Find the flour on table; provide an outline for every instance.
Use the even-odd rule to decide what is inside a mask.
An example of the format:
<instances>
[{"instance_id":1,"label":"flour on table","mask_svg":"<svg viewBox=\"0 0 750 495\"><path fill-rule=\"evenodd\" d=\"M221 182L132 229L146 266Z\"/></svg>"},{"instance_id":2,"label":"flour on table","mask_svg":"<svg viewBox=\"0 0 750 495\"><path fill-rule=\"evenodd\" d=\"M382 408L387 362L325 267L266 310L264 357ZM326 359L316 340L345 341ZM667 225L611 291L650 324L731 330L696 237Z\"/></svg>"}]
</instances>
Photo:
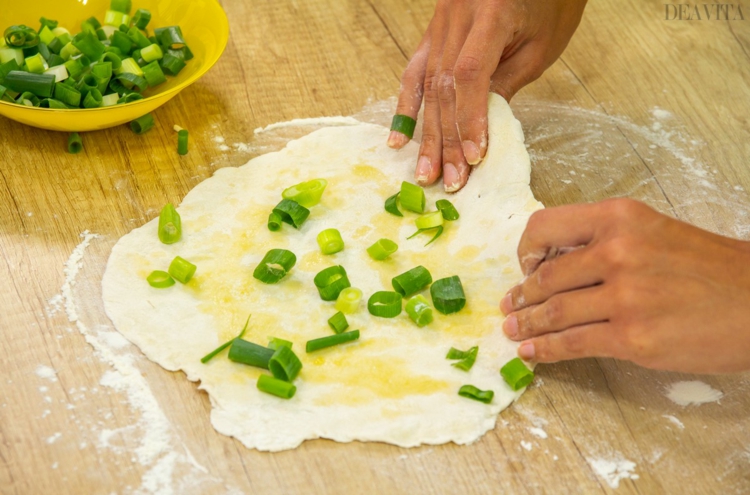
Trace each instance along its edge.
<instances>
[{"instance_id":1,"label":"flour on table","mask_svg":"<svg viewBox=\"0 0 750 495\"><path fill-rule=\"evenodd\" d=\"M621 480L626 479L637 480L640 476L634 473L636 467L635 463L621 457L617 456L612 458L592 458L586 459L594 472L601 478L605 480L610 487L614 489L618 488Z\"/></svg>"},{"instance_id":2,"label":"flour on table","mask_svg":"<svg viewBox=\"0 0 750 495\"><path fill-rule=\"evenodd\" d=\"M517 345L504 337L498 301L521 277L515 250L530 213L542 207L528 188L530 168L521 127L502 98L490 95L490 151L462 192L447 196L439 184L426 189L429 211L437 199L450 198L462 216L433 244L425 248L426 236L406 240L416 230L411 213L400 219L383 211L384 200L398 190L403 180L411 180L419 146L414 141L398 152L385 146L389 128L346 120L347 125L323 128L290 143L283 150L257 157L241 168L223 168L188 194L178 209L182 217L183 239L169 246L158 242L158 218L124 236L113 248L102 283L105 310L119 332L168 371L182 370L208 394L212 405L211 424L221 433L235 437L250 448L273 451L294 448L306 439L326 438L338 441L382 441L405 447L452 442L467 445L495 426L498 413L521 395L507 387L497 370L516 355ZM311 280L317 272L336 263L345 266L353 286L362 289L366 297L378 290L391 290L391 278L419 264L429 268L434 280L459 274L467 296L467 307L456 315L437 315L432 325L419 329L404 314L392 319L373 318L364 307L348 318L352 329L361 329L360 341L306 355L305 341L332 334L326 321L335 311L332 303L321 301ZM271 336L291 340L303 364L294 399L284 400L257 391L255 382L264 371L228 361L226 351L204 365L199 358L239 333L249 313L253 315L244 339L265 345ZM285 225L281 232L270 232L265 224L284 187L318 177L329 180L321 205L312 207L309 219L298 231ZM252 278L252 270L270 248L286 248L297 254L297 264L279 284L267 286ZM144 280L152 270L166 269L177 254L199 266L192 281L163 290L151 288ZM475 345L480 349L475 366L467 373L452 367L444 357L450 347L465 349ZM323 256L315 240L319 231L333 227L339 229L347 246L334 256ZM366 248L384 236L398 242L399 250L386 262L376 262L367 255ZM466 383L496 392L489 406L460 397L456 391Z\"/></svg>"},{"instance_id":3,"label":"flour on table","mask_svg":"<svg viewBox=\"0 0 750 495\"><path fill-rule=\"evenodd\" d=\"M57 372L52 368L48 366L44 365L38 365L36 369L35 368L35 373L41 378L49 380L53 382L57 382Z\"/></svg>"},{"instance_id":4,"label":"flour on table","mask_svg":"<svg viewBox=\"0 0 750 495\"><path fill-rule=\"evenodd\" d=\"M682 406L697 405L706 403L719 401L723 396L722 392L713 388L709 385L700 381L680 381L670 385L667 391L667 397L677 404Z\"/></svg>"},{"instance_id":5,"label":"flour on table","mask_svg":"<svg viewBox=\"0 0 750 495\"><path fill-rule=\"evenodd\" d=\"M662 417L668 420L674 425L678 427L681 430L685 428L684 424L676 417L672 415L662 415Z\"/></svg>"},{"instance_id":6,"label":"flour on table","mask_svg":"<svg viewBox=\"0 0 750 495\"><path fill-rule=\"evenodd\" d=\"M254 130L254 134L259 134L286 127L313 126L318 126L322 125L329 126L337 126L360 125L363 123L362 122L352 117L346 116L332 116L330 117L300 118L271 124L264 127L259 127Z\"/></svg>"}]
</instances>

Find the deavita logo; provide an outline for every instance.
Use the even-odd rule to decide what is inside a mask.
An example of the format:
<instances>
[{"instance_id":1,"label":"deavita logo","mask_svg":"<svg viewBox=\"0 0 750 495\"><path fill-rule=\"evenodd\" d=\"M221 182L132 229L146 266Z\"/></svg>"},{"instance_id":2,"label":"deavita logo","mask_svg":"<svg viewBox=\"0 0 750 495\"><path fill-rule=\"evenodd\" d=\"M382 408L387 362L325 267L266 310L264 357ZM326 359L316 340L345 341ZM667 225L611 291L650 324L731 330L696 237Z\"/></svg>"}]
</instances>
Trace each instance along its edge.
<instances>
[{"instance_id":1,"label":"deavita logo","mask_svg":"<svg viewBox=\"0 0 750 495\"><path fill-rule=\"evenodd\" d=\"M665 8L665 20L715 20L724 21L731 20L736 21L741 20L745 20L742 4L723 4L719 3L703 4L693 4L685 3L683 4L664 4Z\"/></svg>"}]
</instances>

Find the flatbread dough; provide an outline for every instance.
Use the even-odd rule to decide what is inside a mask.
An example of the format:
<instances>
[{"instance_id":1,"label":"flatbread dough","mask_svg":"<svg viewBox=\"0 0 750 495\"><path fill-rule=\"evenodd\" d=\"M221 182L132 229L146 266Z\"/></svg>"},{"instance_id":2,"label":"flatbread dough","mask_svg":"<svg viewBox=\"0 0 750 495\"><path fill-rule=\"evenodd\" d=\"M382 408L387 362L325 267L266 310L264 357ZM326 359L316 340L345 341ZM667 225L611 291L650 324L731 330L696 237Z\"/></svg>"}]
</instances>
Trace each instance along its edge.
<instances>
[{"instance_id":1,"label":"flatbread dough","mask_svg":"<svg viewBox=\"0 0 750 495\"><path fill-rule=\"evenodd\" d=\"M448 197L439 184L426 189L429 211L437 199L450 198L462 216L437 241L426 248L427 234L406 240L415 230L413 213L400 219L383 211L384 200L398 191L402 180L411 180L419 145L413 142L398 152L385 146L389 129L371 124L324 128L288 144L283 150L258 157L240 168L224 168L189 192L178 209L182 217L183 240L166 246L157 240L157 218L123 237L113 248L102 283L105 308L115 327L150 359L171 371L181 370L210 395L212 424L220 432L237 438L248 447L271 451L291 449L308 439L326 438L338 441L382 441L405 447L451 442L469 444L494 427L498 413L521 395L506 386L497 370L516 355L517 345L503 336L498 301L521 276L514 251L530 214L541 207L529 189L530 164L520 125L503 99L491 94L489 110L489 153L463 190ZM305 341L332 334L326 321L335 311L333 303L321 301L311 279L319 270L338 263L346 267L352 285L364 291L364 300L375 291L391 289L391 278L420 264L428 268L435 279L459 274L466 292L467 306L459 313L446 317L436 312L433 324L419 329L404 312L394 319L373 318L363 303L358 313L348 317L351 329L361 329L361 340L306 355ZM253 314L245 339L265 345L270 336L291 340L304 366L296 382L297 395L287 401L257 391L255 381L265 371L228 361L226 351L204 366L199 358L239 332L249 314ZM329 187L300 231L286 225L277 233L266 228L267 217L285 187L314 178L327 178ZM270 248L287 248L296 254L299 262L279 284L267 286L252 278L253 269ZM192 281L165 289L150 288L145 279L152 270L166 269L176 254L193 262L199 267ZM346 249L332 256L321 255L315 235L331 226L341 231ZM478 344L479 356L469 373L456 368L444 357L451 346L465 349ZM398 242L399 251L382 263L369 258L365 249L383 236ZM464 383L496 392L489 406L456 395Z\"/></svg>"}]
</instances>

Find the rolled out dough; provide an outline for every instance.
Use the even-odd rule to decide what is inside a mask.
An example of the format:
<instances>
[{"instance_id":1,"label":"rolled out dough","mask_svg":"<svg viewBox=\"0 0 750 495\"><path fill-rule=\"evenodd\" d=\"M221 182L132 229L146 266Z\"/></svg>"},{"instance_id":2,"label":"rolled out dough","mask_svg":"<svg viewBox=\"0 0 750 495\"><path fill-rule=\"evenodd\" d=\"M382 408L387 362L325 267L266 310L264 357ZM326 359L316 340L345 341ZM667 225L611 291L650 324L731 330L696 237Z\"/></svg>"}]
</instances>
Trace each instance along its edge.
<instances>
[{"instance_id":1,"label":"rolled out dough","mask_svg":"<svg viewBox=\"0 0 750 495\"><path fill-rule=\"evenodd\" d=\"M469 444L494 427L498 413L521 395L505 385L497 370L516 355L517 345L503 337L498 300L521 276L514 251L530 213L542 207L529 189L530 164L520 125L503 99L491 94L489 112L489 153L463 190L448 197L439 184L426 189L429 211L439 198L449 198L461 214L438 241L424 248L428 235L406 240L415 230L413 213L400 219L383 211L384 199L398 191L402 180L411 180L419 144L411 143L398 152L386 147L388 128L367 124L321 129L288 144L283 150L258 157L240 168L224 168L189 192L178 209L182 217L183 240L166 246L157 240L157 218L124 236L113 248L102 283L105 309L117 329L149 358L170 371L181 370L208 393L212 406L211 423L220 432L237 438L248 447L271 451L294 448L307 439L326 438L338 441L382 441L405 447L450 442ZM433 324L419 329L404 313L392 320L369 316L364 301L358 313L349 317L350 329L361 329L360 341L309 354L303 352L307 340L332 334L326 321L335 311L333 303L321 301L311 280L319 270L335 264L345 265L353 286L362 289L366 298L377 290L391 290L391 278L419 264L428 268L435 279L459 274L467 296L467 305L459 314L444 316L436 312ZM286 401L257 391L255 381L263 371L228 361L226 351L204 366L199 358L239 332L248 314L253 314L245 339L265 345L271 335L292 341L304 367L296 382L298 389L295 398ZM299 231L285 225L281 232L269 232L265 223L283 188L313 178L326 178L329 183L322 200ZM286 248L297 254L298 264L279 284L267 286L252 278L254 267L270 248ZM177 254L199 266L192 281L165 289L152 289L144 279L154 269L165 269ZM315 235L331 226L340 230L347 248L331 257L320 254ZM451 346L464 350L479 345L477 362L469 373L453 368L444 357ZM387 262L372 261L365 249L383 236L397 242L400 248ZM466 383L496 392L489 406L457 396L458 388Z\"/></svg>"}]
</instances>

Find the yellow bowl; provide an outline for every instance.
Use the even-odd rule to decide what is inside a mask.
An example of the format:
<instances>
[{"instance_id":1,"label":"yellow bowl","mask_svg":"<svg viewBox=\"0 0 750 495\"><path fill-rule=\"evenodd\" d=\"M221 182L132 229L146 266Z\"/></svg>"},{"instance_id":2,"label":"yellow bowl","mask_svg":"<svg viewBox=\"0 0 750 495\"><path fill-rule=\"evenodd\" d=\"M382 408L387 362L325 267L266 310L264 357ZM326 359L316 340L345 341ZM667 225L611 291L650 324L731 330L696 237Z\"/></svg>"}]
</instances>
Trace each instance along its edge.
<instances>
[{"instance_id":1,"label":"yellow bowl","mask_svg":"<svg viewBox=\"0 0 750 495\"><path fill-rule=\"evenodd\" d=\"M151 10L152 18L148 26L150 32L156 27L179 25L194 56L176 77L167 77L167 82L145 92L146 98L132 103L93 109L52 109L28 107L0 101L0 115L31 126L57 131L78 132L104 129L131 121L154 110L168 101L207 72L220 57L228 41L229 29L226 15L217 0L133 0L133 14L138 7ZM70 30L73 35L79 32L81 22L92 16L102 21L111 0L26 0L22 1L7 1L0 10L0 33L12 24L25 24L37 30L41 16L59 21L59 25Z\"/></svg>"}]
</instances>

